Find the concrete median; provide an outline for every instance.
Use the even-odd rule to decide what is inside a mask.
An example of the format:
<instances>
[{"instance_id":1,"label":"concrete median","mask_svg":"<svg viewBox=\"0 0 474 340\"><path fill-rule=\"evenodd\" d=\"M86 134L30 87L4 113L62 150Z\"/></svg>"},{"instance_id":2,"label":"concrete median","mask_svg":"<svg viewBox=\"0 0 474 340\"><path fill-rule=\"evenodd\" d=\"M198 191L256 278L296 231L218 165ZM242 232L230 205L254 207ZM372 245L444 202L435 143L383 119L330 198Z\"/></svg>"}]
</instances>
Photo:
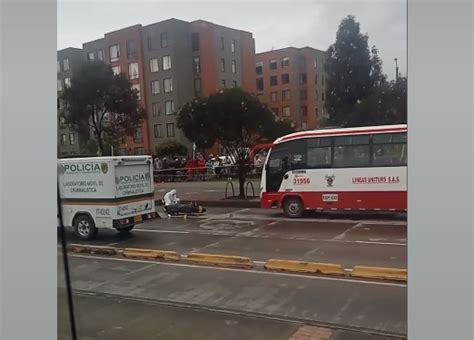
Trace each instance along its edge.
<instances>
[{"instance_id":1,"label":"concrete median","mask_svg":"<svg viewBox=\"0 0 474 340\"><path fill-rule=\"evenodd\" d=\"M190 253L186 259L188 263L194 264L213 265L225 267L242 268L253 268L255 265L251 259L247 257L226 255L212 254L194 253Z\"/></svg>"},{"instance_id":2,"label":"concrete median","mask_svg":"<svg viewBox=\"0 0 474 340\"><path fill-rule=\"evenodd\" d=\"M102 246L89 245L75 244L69 244L67 247L68 250L75 253L86 253L90 254L111 255L118 255L120 252L120 250L116 248L112 247Z\"/></svg>"},{"instance_id":3,"label":"concrete median","mask_svg":"<svg viewBox=\"0 0 474 340\"><path fill-rule=\"evenodd\" d=\"M125 257L129 258L138 259L157 260L174 261L179 261L181 258L177 252L173 251L155 250L151 249L131 248L125 248L122 253Z\"/></svg>"},{"instance_id":4,"label":"concrete median","mask_svg":"<svg viewBox=\"0 0 474 340\"><path fill-rule=\"evenodd\" d=\"M359 266L355 266L352 271L351 274L352 277L364 278L375 279L380 279L402 281L407 281L407 270L405 269L379 267Z\"/></svg>"},{"instance_id":5,"label":"concrete median","mask_svg":"<svg viewBox=\"0 0 474 340\"><path fill-rule=\"evenodd\" d=\"M320 274L335 275L344 275L344 270L342 266L338 264L322 263L299 261L276 259L270 259L265 263L264 268L270 270L271 270L300 273Z\"/></svg>"}]
</instances>

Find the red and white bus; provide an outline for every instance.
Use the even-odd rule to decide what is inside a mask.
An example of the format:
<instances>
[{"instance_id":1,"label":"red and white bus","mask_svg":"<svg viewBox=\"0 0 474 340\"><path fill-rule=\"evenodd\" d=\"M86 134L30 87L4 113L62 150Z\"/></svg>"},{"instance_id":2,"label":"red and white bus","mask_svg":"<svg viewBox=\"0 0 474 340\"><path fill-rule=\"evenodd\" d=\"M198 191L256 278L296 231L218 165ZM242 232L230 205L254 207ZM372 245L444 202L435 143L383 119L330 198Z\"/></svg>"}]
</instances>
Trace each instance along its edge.
<instances>
[{"instance_id":1,"label":"red and white bus","mask_svg":"<svg viewBox=\"0 0 474 340\"><path fill-rule=\"evenodd\" d=\"M305 210L372 211L407 211L407 125L395 125L304 131L294 133L278 138L274 143L266 159L261 179L260 196L262 208L282 208L287 217L301 217Z\"/></svg>"}]
</instances>

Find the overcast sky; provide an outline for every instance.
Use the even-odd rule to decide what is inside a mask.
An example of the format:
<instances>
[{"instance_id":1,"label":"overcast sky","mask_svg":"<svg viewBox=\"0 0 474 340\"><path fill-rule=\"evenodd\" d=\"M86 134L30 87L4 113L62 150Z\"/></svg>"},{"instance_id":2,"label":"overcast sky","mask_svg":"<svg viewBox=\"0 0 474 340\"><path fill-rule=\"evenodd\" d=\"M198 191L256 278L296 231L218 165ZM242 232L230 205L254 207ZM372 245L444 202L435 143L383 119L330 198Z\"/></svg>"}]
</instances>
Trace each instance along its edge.
<instances>
[{"instance_id":1,"label":"overcast sky","mask_svg":"<svg viewBox=\"0 0 474 340\"><path fill-rule=\"evenodd\" d=\"M145 25L171 18L189 21L200 19L242 30L252 32L255 38L256 52L260 52L289 46L300 47L308 46L325 51L330 44L334 42L337 29L342 18L350 14L354 15L361 25L361 31L369 34L369 46L376 45L384 64L384 71L392 80L395 76L395 65L394 58L398 58L398 64L402 75L406 75L406 27L407 23L406 10L406 0L368 0L364 1L338 0L320 0L238 1L223 0L215 1L130 1L104 0L100 1L88 0L58 0L58 49L69 47L82 47L82 43L103 37L104 33L136 24Z\"/></svg>"}]
</instances>

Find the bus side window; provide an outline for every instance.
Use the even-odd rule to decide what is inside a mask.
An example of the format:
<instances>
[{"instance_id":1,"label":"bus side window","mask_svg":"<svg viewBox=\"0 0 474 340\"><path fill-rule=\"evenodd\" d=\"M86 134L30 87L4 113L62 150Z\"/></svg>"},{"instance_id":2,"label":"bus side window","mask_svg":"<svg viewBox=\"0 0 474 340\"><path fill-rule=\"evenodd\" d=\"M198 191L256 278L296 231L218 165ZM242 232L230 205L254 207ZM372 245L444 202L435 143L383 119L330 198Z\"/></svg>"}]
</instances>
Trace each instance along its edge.
<instances>
[{"instance_id":1,"label":"bus side window","mask_svg":"<svg viewBox=\"0 0 474 340\"><path fill-rule=\"evenodd\" d=\"M332 138L313 138L308 140L307 149L307 164L308 168L326 168L331 167L331 150Z\"/></svg>"},{"instance_id":2,"label":"bus side window","mask_svg":"<svg viewBox=\"0 0 474 340\"><path fill-rule=\"evenodd\" d=\"M393 133L391 134L379 134L373 136L373 141L372 166L406 166L406 133Z\"/></svg>"}]
</instances>

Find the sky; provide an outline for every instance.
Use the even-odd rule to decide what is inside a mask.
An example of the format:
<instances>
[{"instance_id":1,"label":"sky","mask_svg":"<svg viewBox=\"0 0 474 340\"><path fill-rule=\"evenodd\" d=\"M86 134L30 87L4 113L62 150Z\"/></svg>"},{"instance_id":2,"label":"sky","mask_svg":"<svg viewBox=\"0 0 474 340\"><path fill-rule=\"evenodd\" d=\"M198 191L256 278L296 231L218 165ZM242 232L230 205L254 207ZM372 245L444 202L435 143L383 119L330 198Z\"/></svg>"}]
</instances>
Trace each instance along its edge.
<instances>
[{"instance_id":1,"label":"sky","mask_svg":"<svg viewBox=\"0 0 474 340\"><path fill-rule=\"evenodd\" d=\"M82 43L103 37L105 33L136 24L146 25L171 18L191 21L199 19L234 28L252 32L255 39L256 53L290 46L299 47L308 46L325 51L335 40L337 29L341 19L350 14L355 16L360 25L362 32L369 34L369 46L376 45L383 62L383 70L391 80L395 78L395 64L394 57L398 59L399 73L406 76L407 32L406 0L368 0L364 1L338 0L262 0L258 1L242 0L173 1L153 0L132 1L108 0L97 1L91 0L58 0L58 49L69 47L82 47Z\"/></svg>"}]
</instances>

